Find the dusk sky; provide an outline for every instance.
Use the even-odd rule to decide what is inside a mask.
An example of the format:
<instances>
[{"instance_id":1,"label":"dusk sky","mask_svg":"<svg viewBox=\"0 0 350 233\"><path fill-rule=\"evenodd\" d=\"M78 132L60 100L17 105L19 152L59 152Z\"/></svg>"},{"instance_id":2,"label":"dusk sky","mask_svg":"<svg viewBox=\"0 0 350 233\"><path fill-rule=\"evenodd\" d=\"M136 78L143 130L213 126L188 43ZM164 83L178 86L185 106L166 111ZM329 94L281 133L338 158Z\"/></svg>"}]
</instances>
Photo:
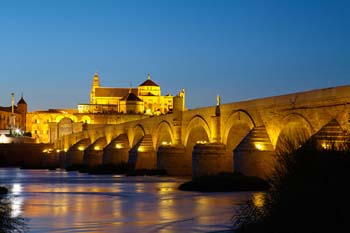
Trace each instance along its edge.
<instances>
[{"instance_id":1,"label":"dusk sky","mask_svg":"<svg viewBox=\"0 0 350 233\"><path fill-rule=\"evenodd\" d=\"M226 103L321 88L350 84L350 1L294 0L243 0L219 1L163 0L133 1L101 0L91 1L83 0L31 1L0 0L0 106L10 106L10 92L15 92L17 102L22 92L31 110L54 108L76 108L78 103L88 103L92 80L95 70L99 73L101 86L122 87L137 86L147 78L147 72L151 73L152 80L161 86L163 94L170 93L175 95L184 87L186 91L187 108L195 108L216 104L216 95L220 94L222 102Z\"/></svg>"}]
</instances>

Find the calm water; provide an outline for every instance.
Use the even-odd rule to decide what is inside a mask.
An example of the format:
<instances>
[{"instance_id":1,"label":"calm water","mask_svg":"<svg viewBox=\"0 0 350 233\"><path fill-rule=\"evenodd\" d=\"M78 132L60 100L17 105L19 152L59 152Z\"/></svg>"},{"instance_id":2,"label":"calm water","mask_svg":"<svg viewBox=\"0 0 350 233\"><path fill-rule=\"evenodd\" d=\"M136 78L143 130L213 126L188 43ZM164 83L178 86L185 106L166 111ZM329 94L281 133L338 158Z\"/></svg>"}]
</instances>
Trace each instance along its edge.
<instances>
[{"instance_id":1,"label":"calm water","mask_svg":"<svg viewBox=\"0 0 350 233\"><path fill-rule=\"evenodd\" d=\"M170 233L175 232L209 232L229 229L232 224L231 220L237 207L254 193L212 193L206 194L194 192L185 192L177 190L178 185L186 180L177 178L151 177L96 176L74 172L35 170L23 170L11 168L9 169L0 169L0 184L8 187L11 192L11 203L13 210L13 215L21 215L27 218L30 232L100 232L150 232Z\"/></svg>"}]
</instances>

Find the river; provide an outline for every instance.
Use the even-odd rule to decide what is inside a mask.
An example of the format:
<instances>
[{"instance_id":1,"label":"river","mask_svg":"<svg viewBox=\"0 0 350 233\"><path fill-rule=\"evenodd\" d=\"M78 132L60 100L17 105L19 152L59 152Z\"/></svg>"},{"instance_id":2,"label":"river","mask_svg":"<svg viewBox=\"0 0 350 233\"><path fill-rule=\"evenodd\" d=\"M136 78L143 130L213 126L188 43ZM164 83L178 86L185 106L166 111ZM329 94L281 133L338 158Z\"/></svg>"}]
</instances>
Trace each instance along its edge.
<instances>
[{"instance_id":1,"label":"river","mask_svg":"<svg viewBox=\"0 0 350 233\"><path fill-rule=\"evenodd\" d=\"M131 177L107 175L91 175L75 172L39 170L23 170L16 168L0 168L0 184L9 188L13 216L21 215L27 219L29 232L36 233L55 232L53 233L80 232L108 233L115 232L132 233L139 232L150 233L157 232L162 233L185 232L209 232L224 231L232 228L232 219L238 206L251 196L256 194L248 192L206 193L180 191L176 189L186 178L164 177Z\"/></svg>"}]
</instances>

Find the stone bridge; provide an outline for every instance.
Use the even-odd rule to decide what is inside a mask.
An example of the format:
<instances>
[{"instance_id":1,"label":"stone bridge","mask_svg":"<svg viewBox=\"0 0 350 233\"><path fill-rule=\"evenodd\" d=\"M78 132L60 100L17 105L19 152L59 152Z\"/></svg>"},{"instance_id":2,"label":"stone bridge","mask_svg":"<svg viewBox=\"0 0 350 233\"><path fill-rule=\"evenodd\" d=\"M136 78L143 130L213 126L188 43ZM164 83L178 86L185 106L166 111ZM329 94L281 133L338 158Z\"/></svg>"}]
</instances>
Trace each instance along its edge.
<instances>
[{"instance_id":1,"label":"stone bridge","mask_svg":"<svg viewBox=\"0 0 350 233\"><path fill-rule=\"evenodd\" d=\"M103 164L133 163L136 169L164 169L171 175L191 175L196 176L221 172L227 172L238 171L248 175L256 175L262 177L269 176L278 151L283 151L287 140L296 146L313 136L317 138L320 146L325 148L335 143L348 142L350 119L350 86L337 87L310 91L226 104L190 110L184 110L184 100L180 97L174 97L174 109L172 114L165 115L114 125L107 125L62 137L55 142L55 152L65 159L65 166L82 163L91 166Z\"/></svg>"}]
</instances>

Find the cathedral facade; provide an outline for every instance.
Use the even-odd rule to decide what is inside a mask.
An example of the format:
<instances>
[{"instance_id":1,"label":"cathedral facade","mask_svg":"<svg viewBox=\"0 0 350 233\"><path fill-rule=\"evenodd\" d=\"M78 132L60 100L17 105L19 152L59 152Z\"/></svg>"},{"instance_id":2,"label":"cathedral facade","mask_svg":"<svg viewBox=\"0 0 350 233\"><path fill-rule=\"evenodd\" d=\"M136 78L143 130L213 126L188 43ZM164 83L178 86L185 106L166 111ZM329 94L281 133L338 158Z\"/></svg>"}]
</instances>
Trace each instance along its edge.
<instances>
[{"instance_id":1,"label":"cathedral facade","mask_svg":"<svg viewBox=\"0 0 350 233\"><path fill-rule=\"evenodd\" d=\"M30 132L37 143L52 143L58 138L68 134L80 132L85 129L90 129L102 125L111 124L115 124L147 118L151 116L171 113L173 108L173 100L174 96L170 95L161 96L161 87L152 80L150 76L136 88L104 87L101 86L99 76L95 73L93 79L90 95L90 103L86 104L79 104L77 109L51 109L43 111L35 111L26 113L25 121L25 127L26 131ZM181 93L184 95L184 91Z\"/></svg>"},{"instance_id":2,"label":"cathedral facade","mask_svg":"<svg viewBox=\"0 0 350 233\"><path fill-rule=\"evenodd\" d=\"M173 98L170 94L162 96L160 86L151 80L150 74L149 73L147 79L136 88L104 87L101 86L98 74L94 74L90 96L90 104L79 104L78 109L79 113L108 113L131 114L138 114L155 115L166 114L173 111Z\"/></svg>"}]
</instances>

